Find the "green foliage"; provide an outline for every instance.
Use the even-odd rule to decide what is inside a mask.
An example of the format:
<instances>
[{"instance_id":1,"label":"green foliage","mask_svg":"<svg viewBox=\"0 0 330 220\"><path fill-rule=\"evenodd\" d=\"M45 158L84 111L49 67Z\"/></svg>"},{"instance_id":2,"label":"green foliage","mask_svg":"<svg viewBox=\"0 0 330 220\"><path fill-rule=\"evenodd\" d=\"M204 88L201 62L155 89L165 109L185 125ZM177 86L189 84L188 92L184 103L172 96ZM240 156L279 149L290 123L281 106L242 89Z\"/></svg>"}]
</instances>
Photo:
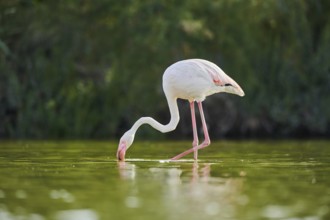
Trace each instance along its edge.
<instances>
[{"instance_id":1,"label":"green foliage","mask_svg":"<svg viewBox=\"0 0 330 220\"><path fill-rule=\"evenodd\" d=\"M325 0L255 0L251 1L229 0L205 1L194 0L172 1L93 1L89 0L77 1L6 0L0 2L0 137L9 138L106 138L119 136L143 115L150 115L165 124L169 119L167 104L162 91L161 76L166 67L177 60L195 57L208 59L216 63L239 83L247 94L243 99L221 94L208 99L205 104L212 137L226 136L299 135L330 135L330 62L330 2ZM182 120L178 135L191 135L189 108L182 107ZM141 135L151 135L157 137L158 132L142 128Z\"/></svg>"}]
</instances>

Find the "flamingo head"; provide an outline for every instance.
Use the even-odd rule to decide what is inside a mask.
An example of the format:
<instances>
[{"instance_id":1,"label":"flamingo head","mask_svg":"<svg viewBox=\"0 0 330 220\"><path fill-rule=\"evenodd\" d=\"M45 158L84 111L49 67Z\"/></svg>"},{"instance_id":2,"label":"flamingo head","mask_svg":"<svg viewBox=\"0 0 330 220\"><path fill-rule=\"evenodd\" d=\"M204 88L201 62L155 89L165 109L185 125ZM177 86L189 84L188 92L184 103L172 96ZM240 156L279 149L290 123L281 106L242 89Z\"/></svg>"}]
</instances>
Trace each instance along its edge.
<instances>
[{"instance_id":1,"label":"flamingo head","mask_svg":"<svg viewBox=\"0 0 330 220\"><path fill-rule=\"evenodd\" d=\"M121 161L123 161L125 160L125 156L126 152L131 145L132 145L134 138L134 134L132 132L128 131L121 137L118 147L117 152L117 159Z\"/></svg>"}]
</instances>

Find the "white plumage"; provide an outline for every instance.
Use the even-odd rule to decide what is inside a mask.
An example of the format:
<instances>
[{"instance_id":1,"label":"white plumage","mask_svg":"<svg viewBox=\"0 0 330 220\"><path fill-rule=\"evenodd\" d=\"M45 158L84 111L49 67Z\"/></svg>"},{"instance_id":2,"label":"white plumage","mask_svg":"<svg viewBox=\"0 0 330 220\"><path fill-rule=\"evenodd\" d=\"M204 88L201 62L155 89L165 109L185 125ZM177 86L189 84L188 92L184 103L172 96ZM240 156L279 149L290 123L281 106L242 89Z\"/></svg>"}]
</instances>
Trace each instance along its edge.
<instances>
[{"instance_id":1,"label":"white plumage","mask_svg":"<svg viewBox=\"0 0 330 220\"><path fill-rule=\"evenodd\" d=\"M194 151L194 159L197 159L197 151L202 148L207 147L210 143L210 139L208 133L202 106L202 101L208 96L216 93L223 92L235 94L240 96L244 96L244 93L240 86L231 78L227 75L215 64L209 61L201 59L189 59L177 62L168 67L165 71L163 77L163 89L170 109L171 119L167 125L163 125L150 117L142 117L121 137L117 152L117 158L120 160L124 160L126 152L133 142L136 131L143 124L148 124L154 128L164 133L175 129L179 121L179 113L177 105L177 98L189 100L192 116L192 124L194 137L193 148L190 149L172 158L172 160L178 159ZM195 100L197 102L201 116L205 140L202 144L198 145L198 139L196 125L194 104Z\"/></svg>"}]
</instances>

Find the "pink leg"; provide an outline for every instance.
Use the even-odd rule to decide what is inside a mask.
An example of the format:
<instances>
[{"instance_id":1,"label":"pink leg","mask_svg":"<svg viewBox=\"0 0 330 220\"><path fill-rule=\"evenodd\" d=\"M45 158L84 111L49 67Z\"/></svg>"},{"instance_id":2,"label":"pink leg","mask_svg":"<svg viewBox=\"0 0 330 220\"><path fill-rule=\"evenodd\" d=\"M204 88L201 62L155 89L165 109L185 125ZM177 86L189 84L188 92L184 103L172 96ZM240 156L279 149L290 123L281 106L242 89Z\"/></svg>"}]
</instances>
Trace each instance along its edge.
<instances>
[{"instance_id":1,"label":"pink leg","mask_svg":"<svg viewBox=\"0 0 330 220\"><path fill-rule=\"evenodd\" d=\"M198 105L202 122L204 135L205 139L202 144L198 145L198 146L188 150L172 158L171 160L175 160L179 159L184 156L195 151L206 147L210 145L210 140L207 127L205 120L205 119L203 111L202 104L201 102L198 102Z\"/></svg>"},{"instance_id":2,"label":"pink leg","mask_svg":"<svg viewBox=\"0 0 330 220\"><path fill-rule=\"evenodd\" d=\"M196 148L198 145L199 140L198 139L197 129L196 122L195 114L194 101L192 102L190 102L191 114L192 120L193 136L193 142L192 144L193 148ZM198 150L196 150L198 149L194 150L194 159L197 160L198 154Z\"/></svg>"},{"instance_id":3,"label":"pink leg","mask_svg":"<svg viewBox=\"0 0 330 220\"><path fill-rule=\"evenodd\" d=\"M203 148L209 146L211 142L210 139L208 132L208 129L206 123L204 114L202 104L201 102L198 102L198 105L201 117L203 127L204 137L204 141L200 146L200 148Z\"/></svg>"}]
</instances>

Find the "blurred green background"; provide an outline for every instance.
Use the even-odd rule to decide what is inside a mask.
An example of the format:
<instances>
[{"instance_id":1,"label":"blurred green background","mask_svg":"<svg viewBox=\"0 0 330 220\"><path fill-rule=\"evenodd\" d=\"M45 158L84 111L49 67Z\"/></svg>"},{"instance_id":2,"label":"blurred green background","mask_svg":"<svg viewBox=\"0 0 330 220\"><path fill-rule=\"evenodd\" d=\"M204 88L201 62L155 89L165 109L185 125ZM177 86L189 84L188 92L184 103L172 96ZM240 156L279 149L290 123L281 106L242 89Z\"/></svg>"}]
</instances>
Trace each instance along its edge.
<instances>
[{"instance_id":1,"label":"blurred green background","mask_svg":"<svg viewBox=\"0 0 330 220\"><path fill-rule=\"evenodd\" d=\"M166 124L169 120L168 108L161 86L162 75L167 66L179 60L199 57L215 62L242 87L246 94L244 98L227 94L216 94L205 101L205 112L212 138L241 138L326 137L330 134L330 1L326 0L192 0L160 0L156 1L110 0L49 1L35 0L0 0L0 138L98 138L115 139L121 136L139 117L148 115ZM139 130L138 138L191 138L191 123L189 106L186 101L179 101L181 120L176 131L164 135L146 126Z\"/></svg>"}]
</instances>

